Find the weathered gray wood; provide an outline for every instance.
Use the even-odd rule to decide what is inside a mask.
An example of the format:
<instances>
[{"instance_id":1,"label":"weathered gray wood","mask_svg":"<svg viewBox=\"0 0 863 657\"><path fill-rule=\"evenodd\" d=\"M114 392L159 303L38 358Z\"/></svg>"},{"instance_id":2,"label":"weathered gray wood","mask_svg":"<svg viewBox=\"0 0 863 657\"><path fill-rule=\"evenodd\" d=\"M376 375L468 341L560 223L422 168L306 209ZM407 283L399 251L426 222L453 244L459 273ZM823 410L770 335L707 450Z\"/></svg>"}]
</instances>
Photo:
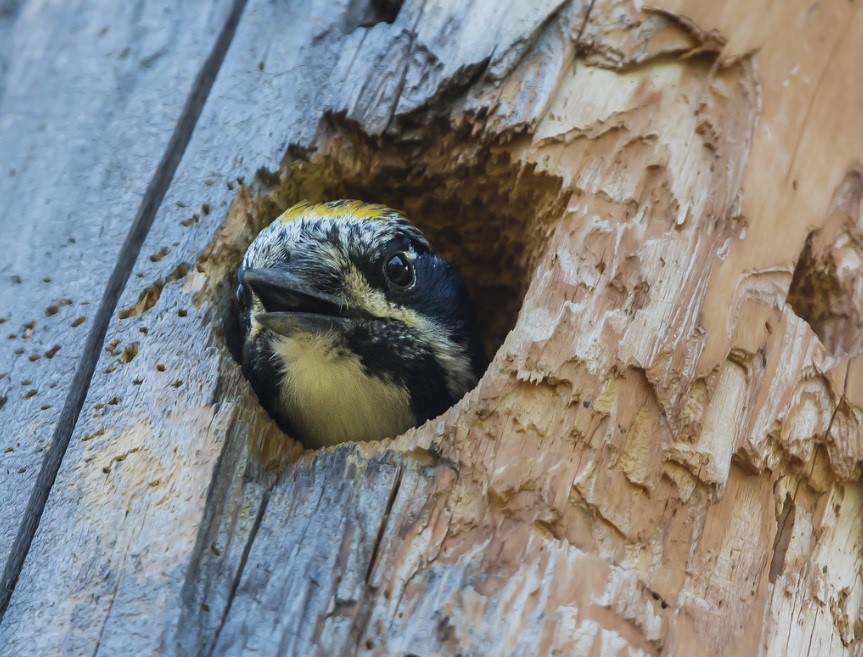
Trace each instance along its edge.
<instances>
[{"instance_id":1,"label":"weathered gray wood","mask_svg":"<svg viewBox=\"0 0 863 657\"><path fill-rule=\"evenodd\" d=\"M230 655L255 654L274 657L288 655L361 655L368 616L366 598L377 590L374 578L382 543L411 528L435 492L434 470L419 472L415 463L402 463L402 458L390 453L368 460L351 450L338 450L314 459L312 463L297 464L271 494L230 606L224 610L225 620L218 633L213 653L202 651L198 654ZM438 471L444 483L451 483L452 473L444 466ZM330 608L326 618L321 618L320 610ZM286 560L296 567L284 567Z\"/></svg>"},{"instance_id":2,"label":"weathered gray wood","mask_svg":"<svg viewBox=\"0 0 863 657\"><path fill-rule=\"evenodd\" d=\"M10 68L10 61L13 55L11 45L13 42L12 35L15 24L24 4L25 0L0 0L0 103L5 89L6 78Z\"/></svg>"},{"instance_id":3,"label":"weathered gray wood","mask_svg":"<svg viewBox=\"0 0 863 657\"><path fill-rule=\"evenodd\" d=\"M274 488L262 517L259 500L267 499L267 477L250 471L241 488L236 485L246 468L241 441L246 426L261 432L266 421L220 342L221 286L249 235L235 221L222 233L219 225L236 193L238 176L251 184L258 168L276 171L289 145L301 149L313 145L326 112L342 113L372 135L386 130L397 116L432 103L444 109L486 70L486 91L513 70L538 41L573 39L572 27L560 28L561 3L485 2L407 2L392 24L359 25L347 9L357 3L250 1L185 155L142 250L131 285L124 291L72 440L0 631L0 655L16 655L25 650L103 655L192 654L213 644L217 652L234 654L244 642L266 642L256 614L276 615L300 608L254 573L271 559L296 573L279 572L280 580L298 591L314 586L304 573L317 555L313 545L304 545L302 535L320 536L322 550L342 543L325 542L318 528L362 527L356 555L345 561L344 581L353 582L346 600L361 596L362 581L374 560L374 531L381 526L396 470L412 481L393 503L412 518L445 469L417 470L412 456L389 456L392 466L377 466L361 454L350 456L350 447L299 462ZM338 643L363 632L361 603L329 622ZM295 618L285 618L276 640L289 642L299 654L310 645L309 626ZM322 618L330 601L325 595L308 599L307 618ZM311 476L315 487L308 502L294 502L290 493ZM357 472L344 476L345 459L357 459ZM256 607L257 593L266 590L267 610ZM360 485L354 478L369 470L379 472ZM566 11L577 17L582 5L567 2ZM335 493L339 502L309 506L312 500L327 500ZM511 115L536 114L516 104ZM214 537L225 542L210 549Z\"/></svg>"},{"instance_id":4,"label":"weathered gray wood","mask_svg":"<svg viewBox=\"0 0 863 657\"><path fill-rule=\"evenodd\" d=\"M235 4L228 0L189 2L161 0L131 3L70 1L28 2L16 17L16 2L3 4L15 26L0 20L0 67L10 66L0 77L0 315L3 331L0 346L0 563L4 569L0 593L0 614L16 576L88 384L91 370L102 349L102 337L115 301L133 263L143 236L180 156L212 74L201 76Z\"/></svg>"}]
</instances>

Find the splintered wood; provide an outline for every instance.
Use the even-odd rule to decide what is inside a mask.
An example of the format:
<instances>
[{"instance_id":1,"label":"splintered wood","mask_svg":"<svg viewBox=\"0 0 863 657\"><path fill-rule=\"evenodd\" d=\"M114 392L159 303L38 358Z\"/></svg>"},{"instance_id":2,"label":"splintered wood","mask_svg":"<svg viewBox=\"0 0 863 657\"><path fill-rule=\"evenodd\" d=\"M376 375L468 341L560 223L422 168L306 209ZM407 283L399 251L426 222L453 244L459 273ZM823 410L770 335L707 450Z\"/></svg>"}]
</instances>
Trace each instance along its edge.
<instances>
[{"instance_id":1,"label":"splintered wood","mask_svg":"<svg viewBox=\"0 0 863 657\"><path fill-rule=\"evenodd\" d=\"M863 165L862 78L863 9L844 0L780 3L614 0L523 2L406 2L397 15L361 15L358 2L312 3L308 10L249 0L211 96L142 251L142 280L130 280L108 328L108 343L0 630L0 656L61 651L99 655L366 655L863 656ZM239 256L259 228L294 200L354 196L402 207L461 270L477 300L493 362L477 388L441 417L391 440L303 453L266 418L224 347L221 325Z\"/></svg>"}]
</instances>

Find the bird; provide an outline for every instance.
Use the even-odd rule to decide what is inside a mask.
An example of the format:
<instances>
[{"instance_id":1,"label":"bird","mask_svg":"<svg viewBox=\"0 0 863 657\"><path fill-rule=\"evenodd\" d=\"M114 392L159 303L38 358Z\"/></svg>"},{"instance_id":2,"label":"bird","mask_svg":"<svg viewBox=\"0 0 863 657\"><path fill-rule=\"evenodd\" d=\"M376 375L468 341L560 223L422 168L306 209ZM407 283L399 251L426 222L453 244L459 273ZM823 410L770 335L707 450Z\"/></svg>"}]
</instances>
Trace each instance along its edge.
<instances>
[{"instance_id":1,"label":"bird","mask_svg":"<svg viewBox=\"0 0 863 657\"><path fill-rule=\"evenodd\" d=\"M459 271L436 255L425 235L401 212L380 204L344 199L320 203L302 201L284 211L252 240L236 273L242 370L262 405L284 431L310 449L354 441L368 441L394 437L441 414L477 384L487 364L479 333L473 303Z\"/></svg>"}]
</instances>

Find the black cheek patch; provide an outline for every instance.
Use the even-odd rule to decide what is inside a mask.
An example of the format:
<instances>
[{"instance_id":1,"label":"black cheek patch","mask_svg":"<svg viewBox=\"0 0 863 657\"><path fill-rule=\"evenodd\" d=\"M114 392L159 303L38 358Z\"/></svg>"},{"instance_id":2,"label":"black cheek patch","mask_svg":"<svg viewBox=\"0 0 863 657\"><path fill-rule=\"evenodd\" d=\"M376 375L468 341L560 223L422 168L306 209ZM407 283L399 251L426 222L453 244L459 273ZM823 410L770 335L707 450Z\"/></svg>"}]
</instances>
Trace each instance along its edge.
<instances>
[{"instance_id":1,"label":"black cheek patch","mask_svg":"<svg viewBox=\"0 0 863 657\"><path fill-rule=\"evenodd\" d=\"M440 415L456 401L449 393L446 383L446 373L428 349L407 326L396 320L358 327L347 339L347 345L359 358L367 375L395 381L407 388L410 396L412 410L419 423Z\"/></svg>"},{"instance_id":2,"label":"black cheek patch","mask_svg":"<svg viewBox=\"0 0 863 657\"><path fill-rule=\"evenodd\" d=\"M249 310L242 310L236 301L230 300L228 308L224 316L222 326L226 345L233 359L238 363L242 363L242 353L244 344L244 340L250 328Z\"/></svg>"}]
</instances>

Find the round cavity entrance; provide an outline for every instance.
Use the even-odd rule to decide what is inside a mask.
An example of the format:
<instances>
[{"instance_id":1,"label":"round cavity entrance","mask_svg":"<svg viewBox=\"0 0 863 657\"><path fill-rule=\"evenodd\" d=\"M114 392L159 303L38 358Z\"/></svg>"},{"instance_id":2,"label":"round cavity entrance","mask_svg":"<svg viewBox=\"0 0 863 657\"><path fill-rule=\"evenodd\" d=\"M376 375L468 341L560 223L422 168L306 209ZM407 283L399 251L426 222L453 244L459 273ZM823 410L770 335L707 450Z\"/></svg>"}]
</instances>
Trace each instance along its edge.
<instances>
[{"instance_id":1,"label":"round cavity entrance","mask_svg":"<svg viewBox=\"0 0 863 657\"><path fill-rule=\"evenodd\" d=\"M242 237L230 257L230 276L235 272L244 251L255 234L287 208L301 200L316 202L348 198L383 204L402 211L426 234L438 254L459 269L474 300L481 338L490 361L514 325L536 261L543 248L551 219L561 216L566 200L560 180L517 162L512 154L518 145L501 139L484 140L454 131L448 123L430 124L407 140L389 136L369 138L345 120L330 118L319 132L313 152L289 152L278 174L260 170L256 186L244 189L227 220L243 222L243 229L228 230L228 234ZM227 338L235 356L239 347L235 317L228 317ZM226 302L237 285L233 279L225 288Z\"/></svg>"}]
</instances>

